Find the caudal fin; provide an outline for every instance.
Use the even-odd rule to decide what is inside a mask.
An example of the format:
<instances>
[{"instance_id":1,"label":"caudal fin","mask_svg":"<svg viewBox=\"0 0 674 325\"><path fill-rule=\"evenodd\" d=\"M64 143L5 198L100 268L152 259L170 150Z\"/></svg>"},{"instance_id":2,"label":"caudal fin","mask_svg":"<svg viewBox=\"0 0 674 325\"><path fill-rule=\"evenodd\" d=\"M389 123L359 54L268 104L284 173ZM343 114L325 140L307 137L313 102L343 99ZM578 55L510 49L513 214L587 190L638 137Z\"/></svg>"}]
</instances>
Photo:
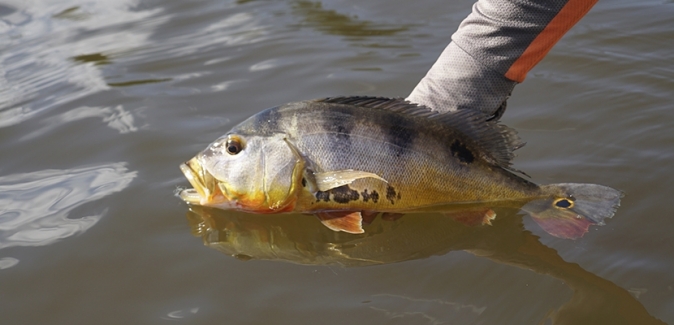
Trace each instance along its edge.
<instances>
[{"instance_id":1,"label":"caudal fin","mask_svg":"<svg viewBox=\"0 0 674 325\"><path fill-rule=\"evenodd\" d=\"M533 218L537 224L550 234L556 237L568 239L576 239L581 237L587 232L590 225L603 225L606 218L611 218L620 204L621 192L606 186L591 184L582 184L562 183L542 186L543 191L549 194L549 198L531 201L521 208Z\"/></svg>"}]
</instances>

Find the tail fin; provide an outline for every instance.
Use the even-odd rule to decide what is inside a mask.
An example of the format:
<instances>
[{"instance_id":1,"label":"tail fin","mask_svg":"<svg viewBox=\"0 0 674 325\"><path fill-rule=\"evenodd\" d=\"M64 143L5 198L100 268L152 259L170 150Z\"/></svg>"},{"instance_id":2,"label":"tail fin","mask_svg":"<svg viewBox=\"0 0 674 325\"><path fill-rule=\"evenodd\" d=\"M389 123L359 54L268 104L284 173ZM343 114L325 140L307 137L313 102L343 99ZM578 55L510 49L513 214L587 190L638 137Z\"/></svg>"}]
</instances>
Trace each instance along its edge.
<instances>
[{"instance_id":1,"label":"tail fin","mask_svg":"<svg viewBox=\"0 0 674 325\"><path fill-rule=\"evenodd\" d=\"M604 219L612 217L620 203L621 192L606 186L591 184L577 184L566 183L546 185L541 187L544 192L550 195L549 198L531 201L522 207L545 231L556 237L568 239L576 239L581 237L587 232L590 225L604 225Z\"/></svg>"}]
</instances>

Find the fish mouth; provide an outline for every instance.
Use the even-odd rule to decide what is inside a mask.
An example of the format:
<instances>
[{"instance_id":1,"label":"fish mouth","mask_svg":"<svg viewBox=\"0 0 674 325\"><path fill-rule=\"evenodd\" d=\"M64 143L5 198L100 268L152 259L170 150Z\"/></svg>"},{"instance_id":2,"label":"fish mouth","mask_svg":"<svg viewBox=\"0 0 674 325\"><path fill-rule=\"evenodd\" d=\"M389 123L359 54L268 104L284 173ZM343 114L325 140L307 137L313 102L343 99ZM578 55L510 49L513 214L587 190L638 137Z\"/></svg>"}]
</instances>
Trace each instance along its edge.
<instances>
[{"instance_id":1,"label":"fish mouth","mask_svg":"<svg viewBox=\"0 0 674 325\"><path fill-rule=\"evenodd\" d=\"M189 182L193 187L193 189L185 189L179 192L179 197L189 204L204 205L212 205L224 202L226 197L218 184L218 180L207 171L196 157L195 157L180 165L181 170Z\"/></svg>"}]
</instances>

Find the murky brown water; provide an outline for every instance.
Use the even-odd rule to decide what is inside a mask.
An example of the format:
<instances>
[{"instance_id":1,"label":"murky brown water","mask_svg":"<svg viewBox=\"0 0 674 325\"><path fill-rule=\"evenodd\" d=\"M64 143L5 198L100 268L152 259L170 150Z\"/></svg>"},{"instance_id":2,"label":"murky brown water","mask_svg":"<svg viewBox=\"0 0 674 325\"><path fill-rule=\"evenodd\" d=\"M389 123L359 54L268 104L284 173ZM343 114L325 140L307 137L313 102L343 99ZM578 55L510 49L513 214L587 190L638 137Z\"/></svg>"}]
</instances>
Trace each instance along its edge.
<instances>
[{"instance_id":1,"label":"murky brown water","mask_svg":"<svg viewBox=\"0 0 674 325\"><path fill-rule=\"evenodd\" d=\"M492 227L469 228L437 215L374 221L363 236L332 233L310 216L254 216L188 207L172 195L176 187L188 185L177 166L236 123L265 108L291 101L337 95L405 96L423 76L468 12L472 1L265 1L3 0L0 7L0 324L168 324L598 324L674 322L674 224L670 207L674 167L674 2L601 0L514 92L503 122L519 130L528 145L519 151L514 165L540 183L587 182L620 188L626 195L616 216L577 241L554 239L516 211L502 211Z\"/></svg>"}]
</instances>

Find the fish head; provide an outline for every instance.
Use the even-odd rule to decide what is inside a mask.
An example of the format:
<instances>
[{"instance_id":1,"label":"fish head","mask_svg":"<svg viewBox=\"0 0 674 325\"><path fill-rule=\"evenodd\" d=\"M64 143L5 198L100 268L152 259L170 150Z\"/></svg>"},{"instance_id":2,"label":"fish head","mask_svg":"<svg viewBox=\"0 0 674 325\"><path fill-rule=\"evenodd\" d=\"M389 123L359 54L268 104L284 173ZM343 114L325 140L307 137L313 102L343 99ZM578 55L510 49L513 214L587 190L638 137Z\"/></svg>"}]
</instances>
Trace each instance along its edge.
<instances>
[{"instance_id":1,"label":"fish head","mask_svg":"<svg viewBox=\"0 0 674 325\"><path fill-rule=\"evenodd\" d=\"M297 189L302 186L303 161L295 149L286 138L285 134L261 135L243 135L231 133L216 140L190 160L179 166L194 189L181 190L180 196L183 200L191 204L260 213L284 212L292 210L297 194Z\"/></svg>"}]
</instances>

